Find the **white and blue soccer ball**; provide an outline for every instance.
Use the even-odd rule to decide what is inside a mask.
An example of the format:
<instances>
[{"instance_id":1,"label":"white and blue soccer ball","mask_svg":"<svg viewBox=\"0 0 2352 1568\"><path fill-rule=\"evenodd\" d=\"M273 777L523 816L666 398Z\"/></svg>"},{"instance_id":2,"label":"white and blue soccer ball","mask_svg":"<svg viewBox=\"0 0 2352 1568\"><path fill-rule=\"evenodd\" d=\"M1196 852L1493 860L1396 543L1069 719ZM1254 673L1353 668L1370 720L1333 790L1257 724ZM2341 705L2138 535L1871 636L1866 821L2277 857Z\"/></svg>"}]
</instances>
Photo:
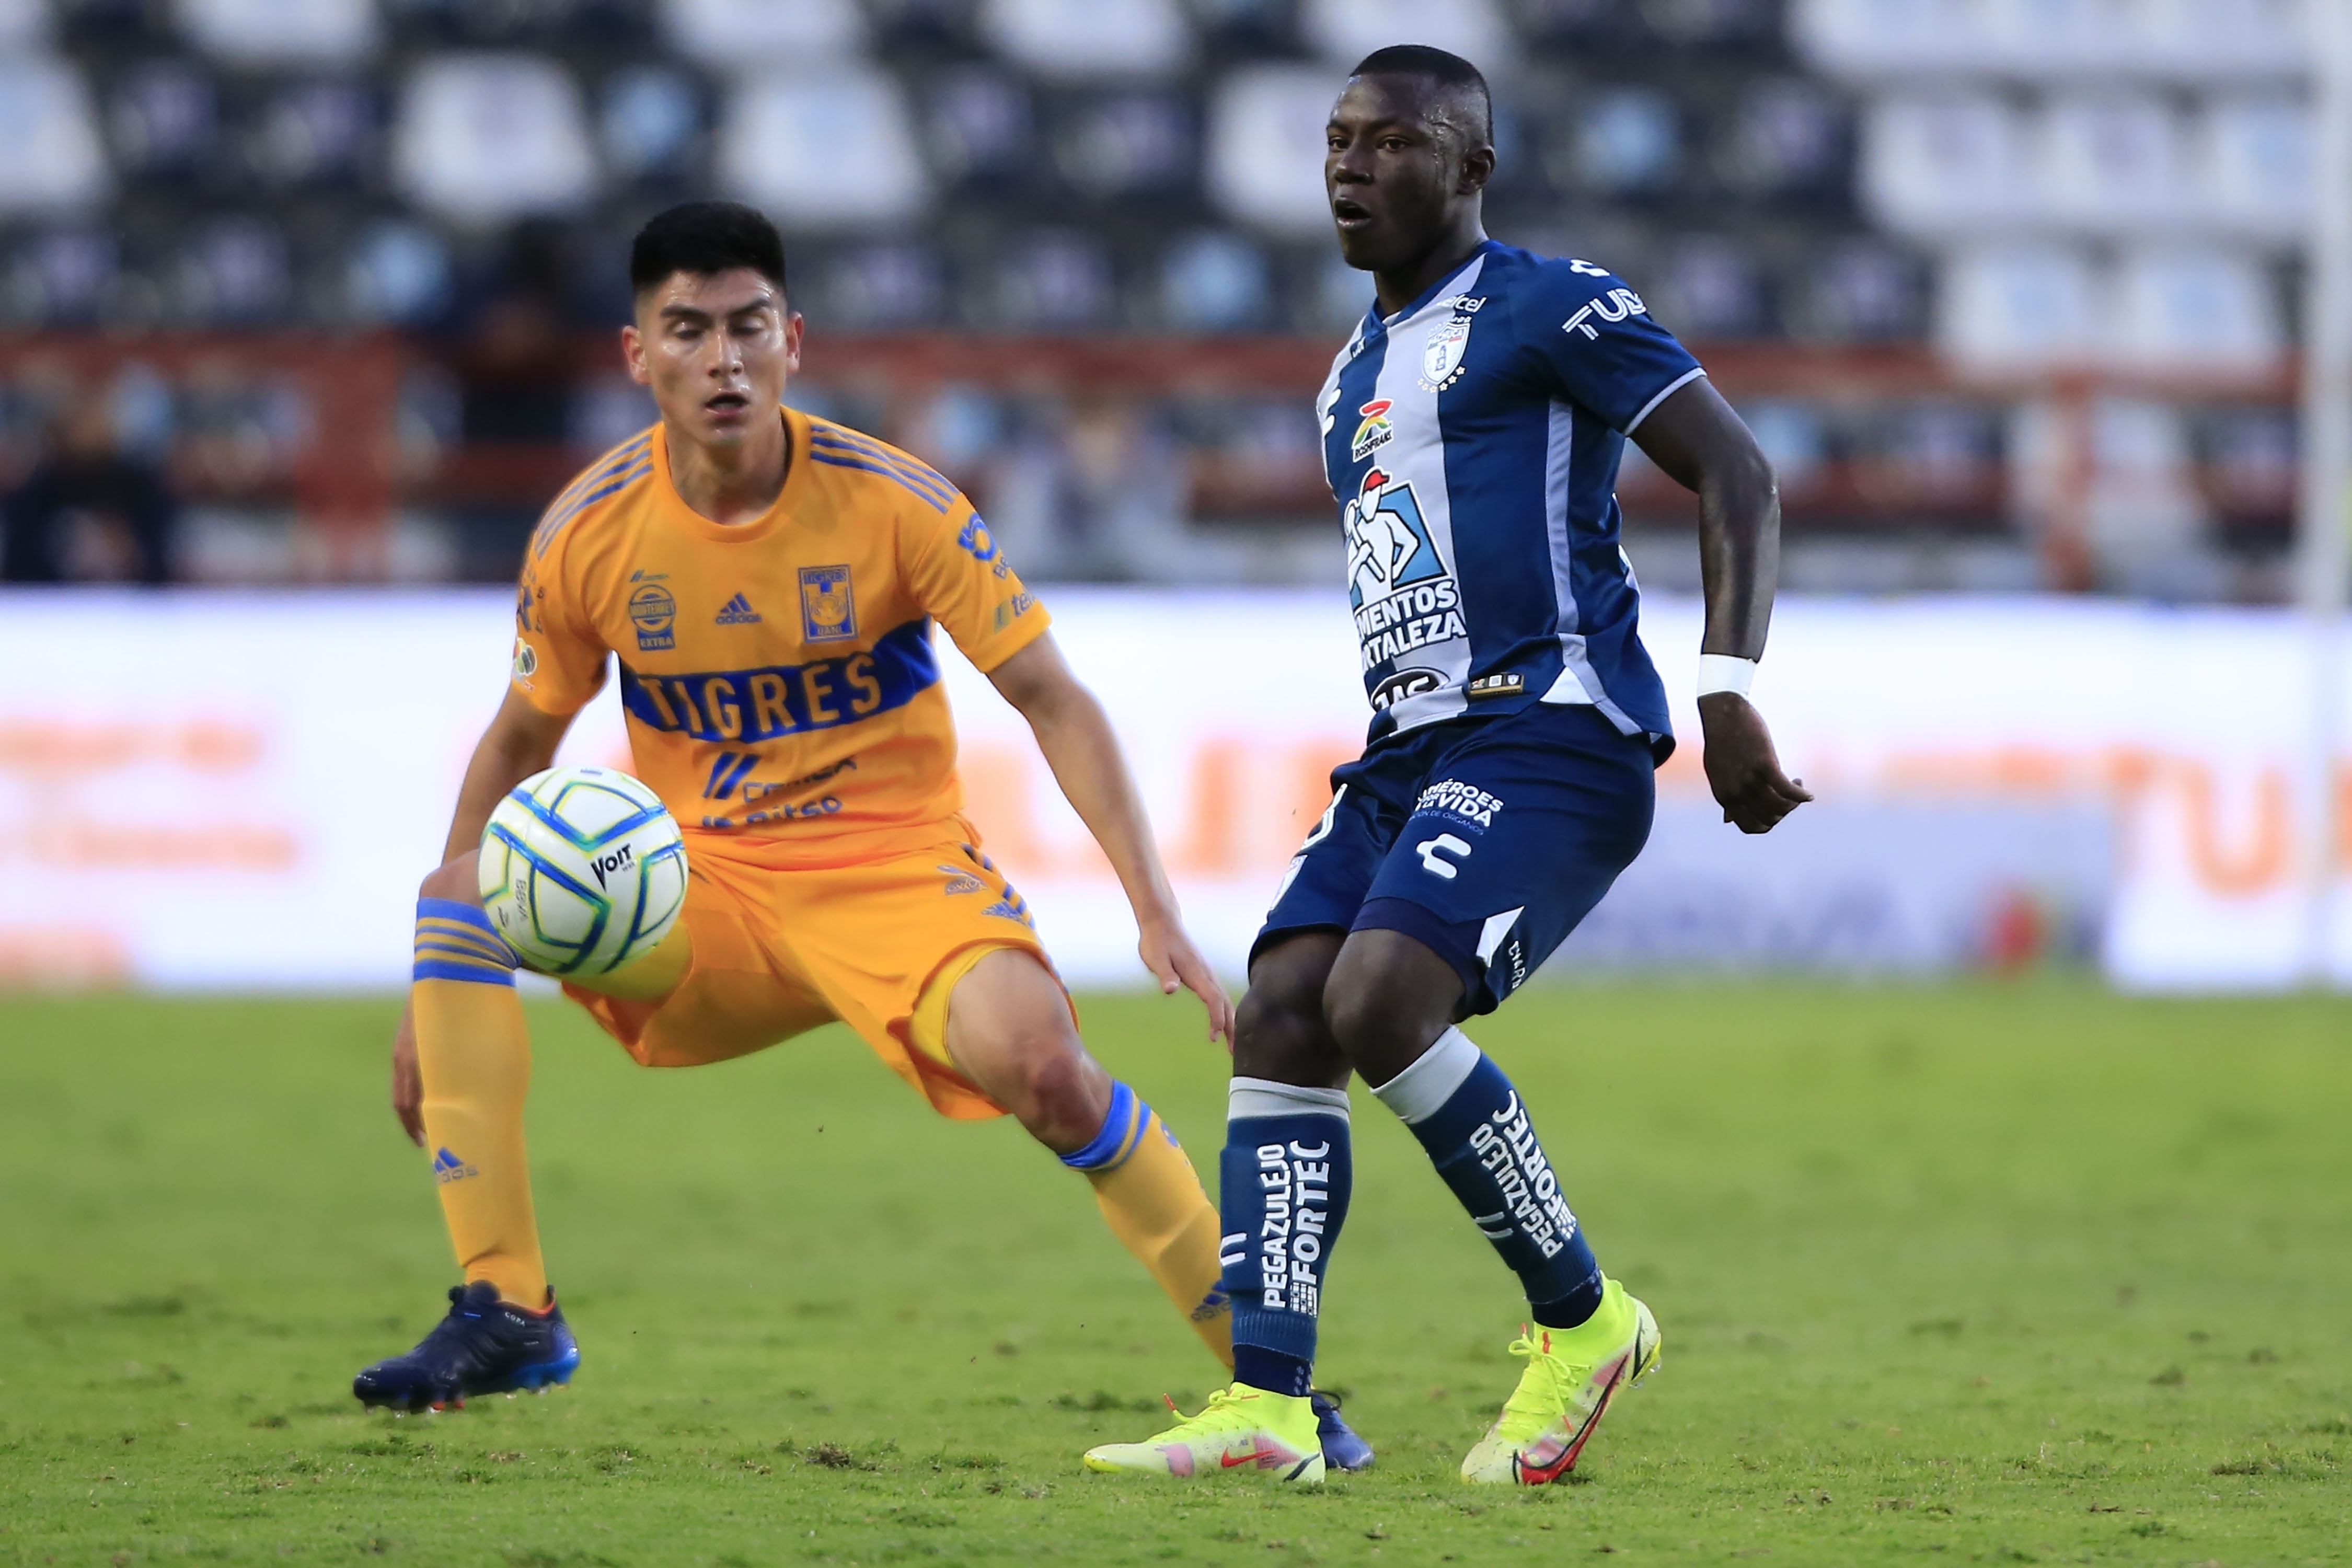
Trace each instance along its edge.
<instances>
[{"instance_id":1,"label":"white and blue soccer ball","mask_svg":"<svg viewBox=\"0 0 2352 1568\"><path fill-rule=\"evenodd\" d=\"M495 808L483 833L478 882L489 919L526 967L559 978L607 974L649 951L667 934L682 912L688 880L681 830L657 796L642 782L614 769L580 765L546 770L520 783Z\"/></svg>"}]
</instances>

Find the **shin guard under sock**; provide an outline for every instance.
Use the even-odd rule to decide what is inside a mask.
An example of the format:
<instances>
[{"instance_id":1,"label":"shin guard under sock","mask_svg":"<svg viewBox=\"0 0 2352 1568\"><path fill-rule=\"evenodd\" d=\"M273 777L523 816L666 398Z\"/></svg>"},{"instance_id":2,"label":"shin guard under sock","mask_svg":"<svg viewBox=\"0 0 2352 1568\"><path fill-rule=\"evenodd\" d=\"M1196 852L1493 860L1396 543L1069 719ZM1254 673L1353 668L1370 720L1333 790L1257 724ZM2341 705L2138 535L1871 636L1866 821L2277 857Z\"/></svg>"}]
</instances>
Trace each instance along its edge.
<instances>
[{"instance_id":1,"label":"shin guard under sock","mask_svg":"<svg viewBox=\"0 0 2352 1568\"><path fill-rule=\"evenodd\" d=\"M526 1026L515 986L513 956L480 909L462 902L427 898L419 901L411 1005L424 1097L422 1107L435 1179L454 1247L467 1281L489 1280L509 1302L537 1310L550 1297L533 1212L523 1131L523 1110L531 1070Z\"/></svg>"},{"instance_id":2,"label":"shin guard under sock","mask_svg":"<svg viewBox=\"0 0 2352 1568\"><path fill-rule=\"evenodd\" d=\"M1516 1090L1505 1074L1457 1029L1449 1028L1417 1062L1373 1092L1406 1123L1479 1228L1519 1278L1538 1321L1555 1328L1573 1328L1590 1317L1601 1300L1602 1276Z\"/></svg>"},{"instance_id":3,"label":"shin guard under sock","mask_svg":"<svg viewBox=\"0 0 2352 1568\"><path fill-rule=\"evenodd\" d=\"M1221 1163L1222 1259L1225 1289L1233 1300L1236 1381L1273 1393L1303 1397L1309 1393L1322 1288L1328 1259L1345 1218L1353 1180L1348 1097L1344 1090L1299 1087L1251 1078L1234 1078L1230 1088L1228 1134Z\"/></svg>"},{"instance_id":4,"label":"shin guard under sock","mask_svg":"<svg viewBox=\"0 0 2352 1568\"><path fill-rule=\"evenodd\" d=\"M1111 1106L1101 1132L1083 1149L1063 1157L1063 1163L1086 1173L1108 1227L1127 1249L1146 1268L1212 1352L1229 1369L1232 1363L1230 1309L1219 1280L1219 1218L1181 1147L1159 1116L1124 1083L1114 1083Z\"/></svg>"}]
</instances>

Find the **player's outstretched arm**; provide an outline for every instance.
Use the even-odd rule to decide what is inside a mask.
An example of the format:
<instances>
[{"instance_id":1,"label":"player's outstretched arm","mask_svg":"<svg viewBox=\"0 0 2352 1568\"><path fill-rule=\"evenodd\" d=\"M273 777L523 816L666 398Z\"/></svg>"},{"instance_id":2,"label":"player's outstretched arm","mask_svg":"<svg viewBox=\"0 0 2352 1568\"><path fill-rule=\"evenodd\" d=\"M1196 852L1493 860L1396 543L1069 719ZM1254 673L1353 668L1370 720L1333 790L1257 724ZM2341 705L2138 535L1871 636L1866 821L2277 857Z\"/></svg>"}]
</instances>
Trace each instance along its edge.
<instances>
[{"instance_id":1,"label":"player's outstretched arm","mask_svg":"<svg viewBox=\"0 0 2352 1568\"><path fill-rule=\"evenodd\" d=\"M1780 512L1776 477L1750 432L1709 382L1701 377L1675 391L1644 418L1631 437L1662 469L1700 499L1700 551L1706 615L1701 652L1754 662L1764 649L1777 584ZM1706 773L1727 820L1750 835L1767 832L1812 795L1782 773L1768 727L1755 707L1740 692L1715 691L1699 698Z\"/></svg>"},{"instance_id":2,"label":"player's outstretched arm","mask_svg":"<svg viewBox=\"0 0 2352 1568\"><path fill-rule=\"evenodd\" d=\"M540 710L518 690L509 688L500 708L476 747L465 774L444 852L444 866L477 849L491 812L513 785L551 765L556 751L573 721L571 715L552 716ZM393 1043L392 1099L396 1116L413 1143L425 1146L421 1079L417 1067L413 1019L405 1005Z\"/></svg>"},{"instance_id":3,"label":"player's outstretched arm","mask_svg":"<svg viewBox=\"0 0 2352 1568\"><path fill-rule=\"evenodd\" d=\"M1140 930L1139 954L1168 995L1181 986L1191 989L1208 1009L1211 1039L1231 1039L1232 1001L1185 931L1137 790L1107 717L1097 700L1075 677L1050 635L1045 633L989 673L998 691L1025 717L1064 794L1108 857L1123 885Z\"/></svg>"}]
</instances>

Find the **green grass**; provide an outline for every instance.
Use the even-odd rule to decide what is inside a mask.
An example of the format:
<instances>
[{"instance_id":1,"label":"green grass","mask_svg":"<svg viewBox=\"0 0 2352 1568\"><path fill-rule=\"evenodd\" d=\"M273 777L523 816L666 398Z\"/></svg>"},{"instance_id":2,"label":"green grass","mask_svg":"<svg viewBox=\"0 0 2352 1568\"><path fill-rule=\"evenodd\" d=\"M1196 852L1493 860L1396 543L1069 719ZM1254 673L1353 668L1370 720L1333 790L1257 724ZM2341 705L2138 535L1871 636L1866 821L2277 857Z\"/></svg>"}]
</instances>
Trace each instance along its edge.
<instances>
[{"instance_id":1,"label":"green grass","mask_svg":"<svg viewBox=\"0 0 2352 1568\"><path fill-rule=\"evenodd\" d=\"M1359 1095L1357 1194L1331 1277L1322 1373L1382 1452L1380 1469L1310 1493L1086 1476L1076 1457L1090 1442L1154 1429L1162 1390L1198 1399L1209 1363L1097 1221L1086 1190L1009 1126L942 1124L838 1030L736 1064L682 1073L638 1070L569 1009L539 1005L534 1145L546 1245L587 1361L571 1390L425 1418L360 1413L346 1393L351 1372L421 1333L451 1278L428 1179L382 1104L391 1002L23 1000L0 1003L0 1563L386 1560L488 1565L983 1562L1300 1563L1628 1560L2249 1563L2352 1562L2352 1007L2336 1001L2151 1003L2044 981L1925 989L1636 986L1533 992L1475 1031L1527 1090L1604 1260L1655 1307L1667 1336L1662 1374L1618 1405L1574 1483L1525 1495L1467 1491L1453 1468L1511 1381L1512 1283L1378 1102ZM1223 1079L1189 1005L1104 998L1085 1008L1096 1047L1163 1109L1213 1170Z\"/></svg>"}]
</instances>

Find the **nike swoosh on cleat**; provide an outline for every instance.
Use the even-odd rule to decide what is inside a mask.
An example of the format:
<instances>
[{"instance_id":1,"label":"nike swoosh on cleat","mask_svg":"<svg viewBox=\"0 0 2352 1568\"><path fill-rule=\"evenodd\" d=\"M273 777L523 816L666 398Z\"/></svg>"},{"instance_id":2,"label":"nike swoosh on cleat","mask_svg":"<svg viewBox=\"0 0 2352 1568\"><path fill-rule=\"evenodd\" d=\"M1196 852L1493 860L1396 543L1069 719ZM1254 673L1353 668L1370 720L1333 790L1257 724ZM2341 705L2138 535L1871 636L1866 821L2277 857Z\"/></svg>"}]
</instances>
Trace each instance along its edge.
<instances>
[{"instance_id":1,"label":"nike swoosh on cleat","mask_svg":"<svg viewBox=\"0 0 2352 1568\"><path fill-rule=\"evenodd\" d=\"M1224 1468L1231 1468L1242 1465L1258 1461L1263 1458L1268 1458L1254 1447L1249 1451L1238 1454L1228 1453L1221 1457L1221 1466Z\"/></svg>"}]
</instances>

